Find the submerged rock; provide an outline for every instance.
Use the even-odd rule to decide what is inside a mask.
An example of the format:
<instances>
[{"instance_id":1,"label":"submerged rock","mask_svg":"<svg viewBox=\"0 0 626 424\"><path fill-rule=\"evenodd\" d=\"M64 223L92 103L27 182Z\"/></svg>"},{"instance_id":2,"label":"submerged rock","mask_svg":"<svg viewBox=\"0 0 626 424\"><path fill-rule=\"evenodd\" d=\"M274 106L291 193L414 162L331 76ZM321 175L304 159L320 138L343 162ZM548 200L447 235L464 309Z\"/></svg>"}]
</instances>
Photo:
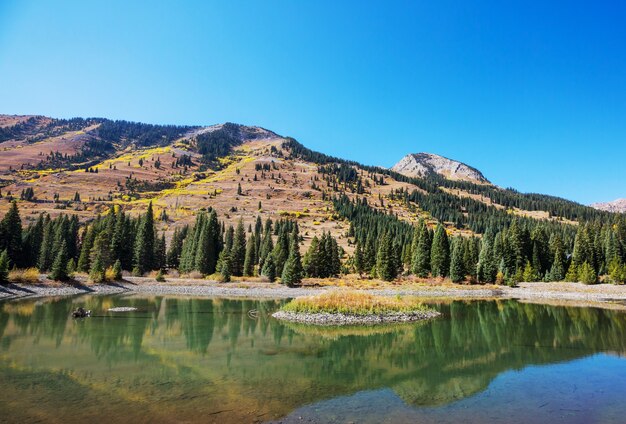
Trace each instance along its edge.
<instances>
[{"instance_id":1,"label":"submerged rock","mask_svg":"<svg viewBox=\"0 0 626 424\"><path fill-rule=\"evenodd\" d=\"M110 312L126 312L137 311L137 308L135 307L115 307L107 309Z\"/></svg>"},{"instance_id":2,"label":"submerged rock","mask_svg":"<svg viewBox=\"0 0 626 424\"><path fill-rule=\"evenodd\" d=\"M84 308L80 307L73 311L72 313L72 317L77 318L81 318L90 317L91 315L91 310L85 310Z\"/></svg>"}]
</instances>

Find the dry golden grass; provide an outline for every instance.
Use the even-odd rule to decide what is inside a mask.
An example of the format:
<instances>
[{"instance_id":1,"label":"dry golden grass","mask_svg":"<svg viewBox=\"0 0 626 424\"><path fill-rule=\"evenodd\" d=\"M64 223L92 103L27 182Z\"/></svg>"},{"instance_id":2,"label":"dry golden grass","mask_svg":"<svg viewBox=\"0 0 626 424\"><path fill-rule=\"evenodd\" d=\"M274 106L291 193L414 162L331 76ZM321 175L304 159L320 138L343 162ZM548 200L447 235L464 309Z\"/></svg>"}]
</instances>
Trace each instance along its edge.
<instances>
[{"instance_id":1,"label":"dry golden grass","mask_svg":"<svg viewBox=\"0 0 626 424\"><path fill-rule=\"evenodd\" d=\"M32 267L34 268L20 269L14 269L9 272L9 281L13 283L20 284L37 284L40 282L39 277L39 269Z\"/></svg>"},{"instance_id":2,"label":"dry golden grass","mask_svg":"<svg viewBox=\"0 0 626 424\"><path fill-rule=\"evenodd\" d=\"M359 291L351 290L334 290L319 295L297 298L286 304L283 308L284 311L300 313L338 313L356 315L373 315L386 313L423 311L428 309L418 298L397 296L393 297L383 296L378 296Z\"/></svg>"}]
</instances>

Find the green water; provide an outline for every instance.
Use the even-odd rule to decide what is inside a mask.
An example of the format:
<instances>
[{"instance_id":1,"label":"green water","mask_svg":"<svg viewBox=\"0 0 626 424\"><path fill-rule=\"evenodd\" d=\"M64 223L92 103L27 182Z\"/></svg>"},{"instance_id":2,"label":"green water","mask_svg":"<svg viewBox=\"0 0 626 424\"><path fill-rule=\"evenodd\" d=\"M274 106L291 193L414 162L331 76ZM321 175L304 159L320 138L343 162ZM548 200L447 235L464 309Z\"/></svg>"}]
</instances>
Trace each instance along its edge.
<instances>
[{"instance_id":1,"label":"green water","mask_svg":"<svg viewBox=\"0 0 626 424\"><path fill-rule=\"evenodd\" d=\"M564 423L626 423L626 313L589 308L554 307L506 301L455 302L433 305L444 314L441 318L423 323L371 328L323 329L282 324L269 316L282 302L173 297L87 296L69 299L0 301L0 422L126 422L145 423L168 422L342 422L437 423L441 422ZM78 305L94 311L94 317L76 320L68 316ZM105 312L112 306L134 306L140 310L128 313Z\"/></svg>"}]
</instances>

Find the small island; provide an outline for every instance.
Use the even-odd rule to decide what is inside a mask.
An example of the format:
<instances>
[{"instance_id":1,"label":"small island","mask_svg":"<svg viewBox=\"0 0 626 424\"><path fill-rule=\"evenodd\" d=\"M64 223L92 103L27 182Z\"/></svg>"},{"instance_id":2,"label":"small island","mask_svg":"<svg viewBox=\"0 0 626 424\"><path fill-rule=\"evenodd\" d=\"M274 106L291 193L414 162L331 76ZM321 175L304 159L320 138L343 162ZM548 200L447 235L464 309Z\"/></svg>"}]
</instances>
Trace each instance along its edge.
<instances>
[{"instance_id":1,"label":"small island","mask_svg":"<svg viewBox=\"0 0 626 424\"><path fill-rule=\"evenodd\" d=\"M293 322L320 325L370 325L375 324L420 321L434 318L440 315L440 313L426 306L417 297L387 296L378 296L359 291L337 290L324 293L319 295L296 298L285 305L272 316L278 319Z\"/></svg>"}]
</instances>

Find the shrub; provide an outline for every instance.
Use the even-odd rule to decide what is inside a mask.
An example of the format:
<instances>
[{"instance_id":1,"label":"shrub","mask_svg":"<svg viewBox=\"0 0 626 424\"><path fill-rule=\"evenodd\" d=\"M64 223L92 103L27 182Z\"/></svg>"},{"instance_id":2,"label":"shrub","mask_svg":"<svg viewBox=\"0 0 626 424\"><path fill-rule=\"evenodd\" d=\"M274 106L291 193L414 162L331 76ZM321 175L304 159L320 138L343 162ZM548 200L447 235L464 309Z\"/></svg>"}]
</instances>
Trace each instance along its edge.
<instances>
[{"instance_id":1,"label":"shrub","mask_svg":"<svg viewBox=\"0 0 626 424\"><path fill-rule=\"evenodd\" d=\"M39 283L39 270L34 267L24 269L14 269L9 272L9 281L13 283L22 284L35 284Z\"/></svg>"},{"instance_id":2,"label":"shrub","mask_svg":"<svg viewBox=\"0 0 626 424\"><path fill-rule=\"evenodd\" d=\"M160 269L155 277L155 280L158 282L165 282L166 280L164 275L162 271Z\"/></svg>"}]
</instances>

